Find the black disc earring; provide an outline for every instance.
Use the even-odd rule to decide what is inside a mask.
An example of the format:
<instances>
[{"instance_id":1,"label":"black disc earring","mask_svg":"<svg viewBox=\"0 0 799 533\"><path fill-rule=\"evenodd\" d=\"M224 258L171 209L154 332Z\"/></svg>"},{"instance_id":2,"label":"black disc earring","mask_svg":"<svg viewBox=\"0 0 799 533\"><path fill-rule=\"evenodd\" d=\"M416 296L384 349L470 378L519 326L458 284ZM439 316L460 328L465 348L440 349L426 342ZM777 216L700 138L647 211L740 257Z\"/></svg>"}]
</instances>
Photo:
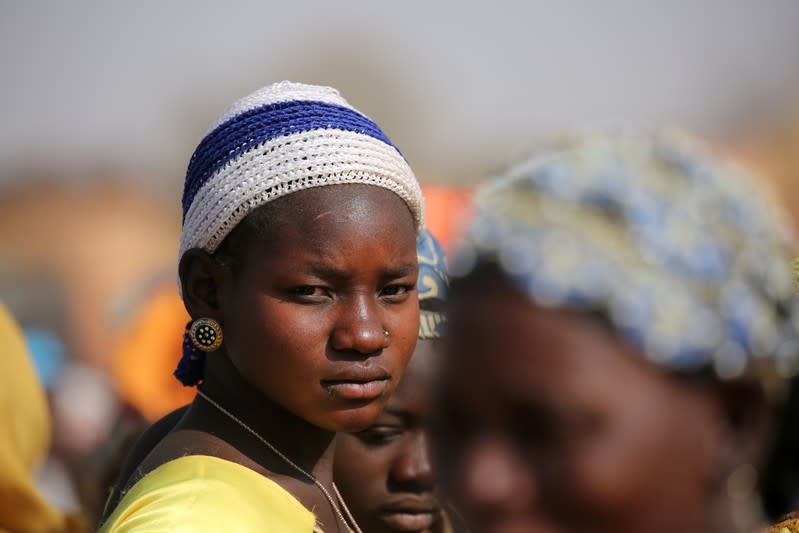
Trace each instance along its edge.
<instances>
[{"instance_id":1,"label":"black disc earring","mask_svg":"<svg viewBox=\"0 0 799 533\"><path fill-rule=\"evenodd\" d=\"M193 321L189 329L189 335L193 345L198 349L206 352L210 352L216 350L221 346L223 338L222 328L218 321L210 318L200 318Z\"/></svg>"}]
</instances>

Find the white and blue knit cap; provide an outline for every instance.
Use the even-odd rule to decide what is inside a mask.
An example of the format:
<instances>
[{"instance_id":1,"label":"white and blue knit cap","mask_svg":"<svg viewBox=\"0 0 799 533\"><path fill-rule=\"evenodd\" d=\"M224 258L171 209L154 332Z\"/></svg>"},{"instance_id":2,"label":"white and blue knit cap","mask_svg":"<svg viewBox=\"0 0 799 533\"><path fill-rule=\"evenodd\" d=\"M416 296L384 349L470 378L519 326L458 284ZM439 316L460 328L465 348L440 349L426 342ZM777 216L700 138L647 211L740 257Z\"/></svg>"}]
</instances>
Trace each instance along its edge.
<instances>
[{"instance_id":1,"label":"white and blue knit cap","mask_svg":"<svg viewBox=\"0 0 799 533\"><path fill-rule=\"evenodd\" d=\"M368 184L392 190L405 202L413 215L417 230L423 225L423 197L417 180L402 154L374 122L356 110L335 89L283 81L263 88L239 100L219 117L197 147L188 165L182 201L183 221L179 258L191 248L201 248L213 253L229 233L252 210L282 196L313 187L340 184Z\"/></svg>"}]
</instances>

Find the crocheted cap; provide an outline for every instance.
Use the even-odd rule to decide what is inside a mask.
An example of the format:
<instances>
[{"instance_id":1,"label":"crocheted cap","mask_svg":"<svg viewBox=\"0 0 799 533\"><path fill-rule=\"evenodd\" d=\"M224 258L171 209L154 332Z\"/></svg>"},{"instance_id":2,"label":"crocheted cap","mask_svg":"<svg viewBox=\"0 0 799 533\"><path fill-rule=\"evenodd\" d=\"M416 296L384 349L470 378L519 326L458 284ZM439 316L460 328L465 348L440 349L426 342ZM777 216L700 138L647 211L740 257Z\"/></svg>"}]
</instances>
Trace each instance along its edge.
<instances>
[{"instance_id":1,"label":"crocheted cap","mask_svg":"<svg viewBox=\"0 0 799 533\"><path fill-rule=\"evenodd\" d=\"M641 134L585 135L533 156L482 189L476 199L476 213L465 245L453 262L450 274L461 277L482 261L494 262L539 305L600 312L653 363L675 370L690 371L710 367L722 380L753 374L775 384L799 371L799 302L792 282L791 249L794 245L785 220L742 169L709 156L709 150L694 140L675 133Z\"/></svg>"},{"instance_id":2,"label":"crocheted cap","mask_svg":"<svg viewBox=\"0 0 799 533\"><path fill-rule=\"evenodd\" d=\"M313 187L340 184L368 184L388 189L402 198L412 213L418 230L423 224L423 197L417 180L401 153L374 122L356 110L333 88L289 82L281 82L263 88L236 102L218 118L196 149L188 166L182 199L183 221L179 258L190 248L201 248L212 253L236 225L252 210L279 197Z\"/></svg>"}]
</instances>

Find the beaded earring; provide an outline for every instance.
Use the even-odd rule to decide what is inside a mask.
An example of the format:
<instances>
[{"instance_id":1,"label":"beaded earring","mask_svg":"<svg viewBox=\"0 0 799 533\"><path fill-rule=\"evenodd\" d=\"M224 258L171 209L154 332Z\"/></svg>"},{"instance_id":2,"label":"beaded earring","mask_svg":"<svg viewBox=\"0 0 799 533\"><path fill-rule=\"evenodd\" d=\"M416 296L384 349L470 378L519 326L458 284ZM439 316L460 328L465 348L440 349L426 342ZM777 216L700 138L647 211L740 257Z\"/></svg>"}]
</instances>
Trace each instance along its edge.
<instances>
[{"instance_id":1,"label":"beaded earring","mask_svg":"<svg viewBox=\"0 0 799 533\"><path fill-rule=\"evenodd\" d=\"M223 339L222 328L218 321L210 318L202 318L188 322L184 334L181 359L174 373L175 377L185 386L193 386L198 384L203 378L206 353L216 350L221 346Z\"/></svg>"}]
</instances>

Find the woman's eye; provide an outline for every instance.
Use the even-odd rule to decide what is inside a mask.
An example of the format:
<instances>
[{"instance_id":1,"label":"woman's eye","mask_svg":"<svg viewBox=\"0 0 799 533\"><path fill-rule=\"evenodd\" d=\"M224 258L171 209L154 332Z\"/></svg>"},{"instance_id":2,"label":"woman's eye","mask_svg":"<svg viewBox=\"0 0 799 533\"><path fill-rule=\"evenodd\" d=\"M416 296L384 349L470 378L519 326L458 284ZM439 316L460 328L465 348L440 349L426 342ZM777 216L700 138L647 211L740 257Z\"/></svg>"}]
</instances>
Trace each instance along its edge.
<instances>
[{"instance_id":1,"label":"woman's eye","mask_svg":"<svg viewBox=\"0 0 799 533\"><path fill-rule=\"evenodd\" d=\"M294 295L298 296L313 297L324 296L324 292L322 288L317 286L304 285L292 288L291 291Z\"/></svg>"},{"instance_id":2,"label":"woman's eye","mask_svg":"<svg viewBox=\"0 0 799 533\"><path fill-rule=\"evenodd\" d=\"M355 435L364 443L371 446L380 446L388 444L392 440L402 434L402 430L399 428L388 426L374 426Z\"/></svg>"},{"instance_id":3,"label":"woman's eye","mask_svg":"<svg viewBox=\"0 0 799 533\"><path fill-rule=\"evenodd\" d=\"M395 297L402 296L413 290L414 286L410 285L392 284L385 287L381 290L381 296Z\"/></svg>"}]
</instances>

